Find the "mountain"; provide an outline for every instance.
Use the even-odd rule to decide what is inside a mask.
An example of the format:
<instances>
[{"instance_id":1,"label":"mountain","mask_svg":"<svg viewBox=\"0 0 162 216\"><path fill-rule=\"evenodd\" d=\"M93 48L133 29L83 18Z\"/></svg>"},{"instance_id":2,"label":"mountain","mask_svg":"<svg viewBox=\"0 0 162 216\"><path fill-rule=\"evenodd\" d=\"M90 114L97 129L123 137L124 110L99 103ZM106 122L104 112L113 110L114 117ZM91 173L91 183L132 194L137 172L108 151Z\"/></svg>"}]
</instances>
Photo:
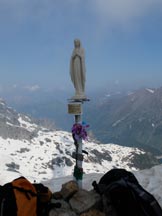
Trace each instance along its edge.
<instances>
[{"instance_id":1,"label":"mountain","mask_svg":"<svg viewBox=\"0 0 162 216\"><path fill-rule=\"evenodd\" d=\"M95 105L88 113L86 117L88 121L92 126L92 130L94 134L100 142L107 143L116 143L120 145L144 148L145 150L150 151L158 155L162 155L162 88L155 89L151 89L145 88L146 89L141 89L119 97L114 97L110 95L106 96L102 102Z\"/></svg>"},{"instance_id":2,"label":"mountain","mask_svg":"<svg viewBox=\"0 0 162 216\"><path fill-rule=\"evenodd\" d=\"M75 162L71 155L75 150L75 146L71 134L67 132L59 130L51 130L46 128L27 116L18 113L10 107L8 107L4 100L0 99L0 170L1 176L0 181L0 185L22 175L32 180L43 181L58 177L72 175ZM83 167L85 173L99 172L103 173L114 167L122 167L131 170L136 170L150 167L158 163L156 159L150 154L137 148L123 147L113 144L108 145L97 143L92 140L83 143L83 149L88 152L88 156L84 157Z\"/></svg>"},{"instance_id":3,"label":"mountain","mask_svg":"<svg viewBox=\"0 0 162 216\"><path fill-rule=\"evenodd\" d=\"M19 86L13 87L11 86L6 89L3 89L3 92L1 92L1 97L5 98L5 99L9 105L10 106L14 107L18 112L27 114L35 118L44 119L51 121L51 123L53 122L57 128L60 128L64 130L69 130L69 126L68 122L72 122L72 121L69 115L67 115L67 100L70 94L66 91L61 89L47 89L39 88L39 86L35 85L33 86Z\"/></svg>"},{"instance_id":4,"label":"mountain","mask_svg":"<svg viewBox=\"0 0 162 216\"><path fill-rule=\"evenodd\" d=\"M144 88L134 91L130 91L126 90L122 91L109 91L105 93L101 92L93 93L89 93L90 102L84 103L83 110L83 120L87 122L91 125L91 131L94 137L103 143L116 143L123 146L136 147L142 148L151 152L161 158L162 152L162 109L162 88L153 89L149 88ZM56 91L44 91L40 89L34 92L33 91L23 92L23 96L21 96L21 91L14 92L15 97L7 97L10 105L20 112L26 113L36 118L47 119L51 121L51 123L55 124L55 127L63 130L70 131L73 123L73 116L67 114L67 97L69 99L68 92L55 90Z\"/></svg>"}]
</instances>

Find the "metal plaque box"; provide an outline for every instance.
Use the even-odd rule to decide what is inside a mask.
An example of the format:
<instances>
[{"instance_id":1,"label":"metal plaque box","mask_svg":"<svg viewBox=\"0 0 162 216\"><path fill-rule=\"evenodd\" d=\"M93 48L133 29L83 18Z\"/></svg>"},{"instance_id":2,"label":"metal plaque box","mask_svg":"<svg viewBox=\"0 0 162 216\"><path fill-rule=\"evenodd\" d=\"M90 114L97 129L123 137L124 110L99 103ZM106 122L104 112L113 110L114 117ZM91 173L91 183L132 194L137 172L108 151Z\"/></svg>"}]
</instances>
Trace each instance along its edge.
<instances>
[{"instance_id":1,"label":"metal plaque box","mask_svg":"<svg viewBox=\"0 0 162 216\"><path fill-rule=\"evenodd\" d=\"M82 108L81 103L69 103L68 106L68 113L71 114L78 115L82 114Z\"/></svg>"}]
</instances>

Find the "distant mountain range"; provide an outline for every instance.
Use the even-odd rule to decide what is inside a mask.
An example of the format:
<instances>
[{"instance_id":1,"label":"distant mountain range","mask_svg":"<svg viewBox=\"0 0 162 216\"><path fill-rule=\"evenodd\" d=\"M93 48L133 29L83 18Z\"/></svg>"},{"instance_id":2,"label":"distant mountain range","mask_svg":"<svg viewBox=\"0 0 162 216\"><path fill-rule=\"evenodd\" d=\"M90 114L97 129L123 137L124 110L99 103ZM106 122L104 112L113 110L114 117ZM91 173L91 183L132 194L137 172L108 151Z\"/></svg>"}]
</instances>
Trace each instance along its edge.
<instances>
[{"instance_id":1,"label":"distant mountain range","mask_svg":"<svg viewBox=\"0 0 162 216\"><path fill-rule=\"evenodd\" d=\"M14 178L23 175L32 180L42 181L55 177L70 175L72 174L75 163L75 159L72 158L72 154L75 150L75 146L71 134L67 132L59 130L51 130L46 128L29 117L22 114L18 113L10 107L7 106L4 100L0 99L0 174L1 172L0 185ZM96 143L95 141L89 140L90 141L83 144L83 149L88 152L88 156L85 156L83 166L85 173L99 172L103 173L114 167L121 167L134 170L149 168L159 163L151 154L137 148L123 147L113 144L108 145Z\"/></svg>"},{"instance_id":2,"label":"distant mountain range","mask_svg":"<svg viewBox=\"0 0 162 216\"><path fill-rule=\"evenodd\" d=\"M127 91L123 92L119 91L113 91L94 93L89 95L91 101L84 104L83 109L83 120L88 122L90 125L91 134L98 140L103 143L116 143L123 146L139 147L158 155L162 155L162 88L153 89L149 88L145 88L134 91ZM55 127L63 130L70 131L73 123L73 116L67 114L68 93L63 91L47 92L39 91L33 92L25 92L23 96L9 97L10 105L13 105L20 112L26 113L36 118L48 119L55 124ZM20 91L15 94L20 94Z\"/></svg>"},{"instance_id":3,"label":"distant mountain range","mask_svg":"<svg viewBox=\"0 0 162 216\"><path fill-rule=\"evenodd\" d=\"M117 143L124 146L140 147L152 152L156 154L162 154L162 88L154 89L150 89L141 89L130 93L120 97L115 97L107 96L105 100L101 103L92 108L87 117L87 118L91 123L93 131L95 135L101 142L106 143L112 142L113 143Z\"/></svg>"}]
</instances>

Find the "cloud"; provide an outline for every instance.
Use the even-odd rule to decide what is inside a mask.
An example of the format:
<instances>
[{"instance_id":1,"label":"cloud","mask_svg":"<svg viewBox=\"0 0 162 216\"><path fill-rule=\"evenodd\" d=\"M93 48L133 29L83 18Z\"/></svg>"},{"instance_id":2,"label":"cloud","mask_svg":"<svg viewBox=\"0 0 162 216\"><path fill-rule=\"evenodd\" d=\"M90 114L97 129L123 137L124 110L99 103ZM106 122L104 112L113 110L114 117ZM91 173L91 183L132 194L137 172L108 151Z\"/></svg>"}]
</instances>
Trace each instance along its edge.
<instances>
[{"instance_id":1,"label":"cloud","mask_svg":"<svg viewBox=\"0 0 162 216\"><path fill-rule=\"evenodd\" d=\"M133 20L146 14L155 7L162 8L162 0L105 0L89 0L85 1L81 0L28 0L0 0L0 12L3 14L7 14L6 16L12 17L13 16L18 18L22 18L27 16L36 17L47 17L51 15L55 12L62 9L65 10L72 10L73 6L74 6L76 10L80 8L84 10L86 8L95 12L96 15L107 22L114 22L122 24ZM76 4L78 7L76 8Z\"/></svg>"},{"instance_id":2,"label":"cloud","mask_svg":"<svg viewBox=\"0 0 162 216\"><path fill-rule=\"evenodd\" d=\"M3 91L3 87L4 86L0 85L0 93L4 92Z\"/></svg>"},{"instance_id":3,"label":"cloud","mask_svg":"<svg viewBox=\"0 0 162 216\"><path fill-rule=\"evenodd\" d=\"M0 0L0 12L2 13L1 16L3 15L9 16L9 18L13 18L23 19L27 17L31 16L31 18L36 17L42 18L51 16L54 12L58 12L60 9L77 5L80 1L80 0L36 0Z\"/></svg>"},{"instance_id":4,"label":"cloud","mask_svg":"<svg viewBox=\"0 0 162 216\"><path fill-rule=\"evenodd\" d=\"M41 20L41 21L45 18L50 16L55 8L57 0L54 0L52 3L52 0L13 0L0 0L0 21L4 22L4 20L7 21L11 21L15 22L22 23L27 20Z\"/></svg>"},{"instance_id":5,"label":"cloud","mask_svg":"<svg viewBox=\"0 0 162 216\"><path fill-rule=\"evenodd\" d=\"M15 89L19 86L17 84L13 84L12 88L13 87Z\"/></svg>"},{"instance_id":6,"label":"cloud","mask_svg":"<svg viewBox=\"0 0 162 216\"><path fill-rule=\"evenodd\" d=\"M119 80L115 80L114 83L116 85L120 84L119 83Z\"/></svg>"},{"instance_id":7,"label":"cloud","mask_svg":"<svg viewBox=\"0 0 162 216\"><path fill-rule=\"evenodd\" d=\"M30 92L34 92L39 90L40 88L40 86L38 85L32 85L34 86L29 86L23 87L26 89L30 91Z\"/></svg>"},{"instance_id":8,"label":"cloud","mask_svg":"<svg viewBox=\"0 0 162 216\"><path fill-rule=\"evenodd\" d=\"M91 5L91 7L99 18L103 21L107 22L109 24L118 24L122 26L126 25L131 24L135 21L147 15L151 10L156 9L162 9L162 1L160 0L111 0L88 0Z\"/></svg>"}]
</instances>

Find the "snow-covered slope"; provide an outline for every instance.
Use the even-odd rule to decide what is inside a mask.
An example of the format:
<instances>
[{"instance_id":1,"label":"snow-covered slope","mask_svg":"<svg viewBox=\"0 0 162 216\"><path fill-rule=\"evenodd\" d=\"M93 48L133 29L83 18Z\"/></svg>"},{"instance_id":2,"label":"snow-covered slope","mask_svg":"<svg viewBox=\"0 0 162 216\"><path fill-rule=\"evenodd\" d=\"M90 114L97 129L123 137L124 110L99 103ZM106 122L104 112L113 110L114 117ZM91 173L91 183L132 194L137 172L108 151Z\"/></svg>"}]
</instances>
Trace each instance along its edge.
<instances>
[{"instance_id":1,"label":"snow-covered slope","mask_svg":"<svg viewBox=\"0 0 162 216\"><path fill-rule=\"evenodd\" d=\"M60 190L62 184L73 178L73 169L76 161L71 156L75 148L71 134L65 131L49 130L37 124L30 118L18 113L13 109L8 107L2 99L0 99L0 175L1 173L0 182L0 186L22 175L32 181L42 182L51 188L52 191L56 191ZM123 147L113 144L99 144L92 141L83 143L83 149L88 152L88 157L86 154L84 157L83 167L84 171L83 182L83 188L90 190L92 187L92 183L94 180L98 181L104 173L114 167L118 167L133 171L142 186L154 195L162 206L162 177L162 166L157 166L150 169L139 171L137 171L139 167L138 165L142 163L141 159L146 158L145 152L136 148Z\"/></svg>"},{"instance_id":2,"label":"snow-covered slope","mask_svg":"<svg viewBox=\"0 0 162 216\"><path fill-rule=\"evenodd\" d=\"M70 175L72 174L75 161L71 156L73 151L75 151L75 147L72 139L71 134L61 131L46 131L42 129L38 131L37 136L29 140L4 139L0 137L0 174L1 172L0 184L18 176L23 175L30 179L40 181L49 179L53 177L60 177ZM84 157L83 167L85 173L100 172L102 173L111 168L116 167L123 167L127 169L137 170L131 163L131 158L133 157L134 153L139 154L143 154L142 150L124 147L112 144L106 145L102 144L98 144L91 142L87 142L83 144L84 149L90 153Z\"/></svg>"},{"instance_id":3,"label":"snow-covered slope","mask_svg":"<svg viewBox=\"0 0 162 216\"><path fill-rule=\"evenodd\" d=\"M1 172L0 184L3 184L15 178L23 175L31 180L35 180L39 182L49 180L49 179L72 175L75 163L75 159L72 158L72 154L75 150L75 146L71 134L65 131L49 130L37 124L30 118L18 113L11 108L7 107L6 103L2 100L0 100L0 174ZM103 173L114 167L120 167L133 170L139 169L139 163L141 164L140 160L145 156L145 152L136 148L123 147L112 144L100 144L91 141L83 143L83 149L87 151L89 154L84 156L83 169L85 174L92 173ZM146 160L150 160L148 156Z\"/></svg>"}]
</instances>

